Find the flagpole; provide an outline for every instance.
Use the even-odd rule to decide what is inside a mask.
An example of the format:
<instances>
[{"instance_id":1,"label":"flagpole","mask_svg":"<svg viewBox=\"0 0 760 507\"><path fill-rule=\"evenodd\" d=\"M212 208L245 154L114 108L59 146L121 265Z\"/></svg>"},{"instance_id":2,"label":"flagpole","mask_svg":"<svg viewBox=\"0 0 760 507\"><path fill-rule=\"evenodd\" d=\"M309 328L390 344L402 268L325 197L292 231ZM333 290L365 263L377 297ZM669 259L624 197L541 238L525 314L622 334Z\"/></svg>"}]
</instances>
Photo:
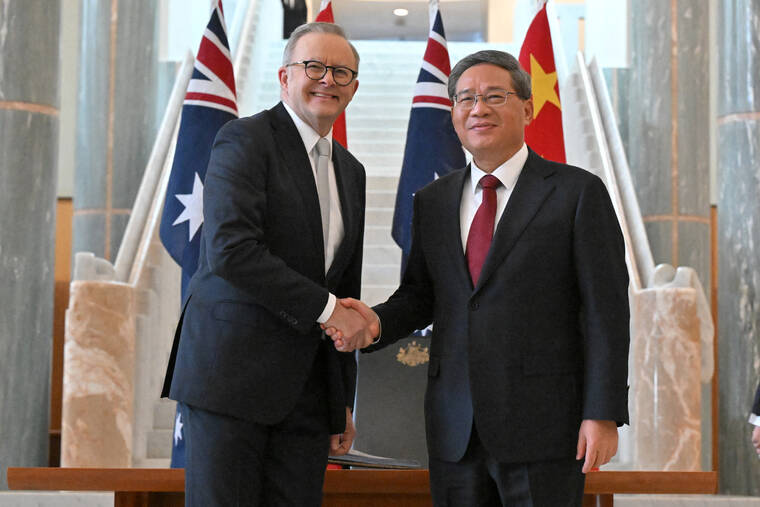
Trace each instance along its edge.
<instances>
[{"instance_id":1,"label":"flagpole","mask_svg":"<svg viewBox=\"0 0 760 507\"><path fill-rule=\"evenodd\" d=\"M547 11L547 15L553 47L554 53L555 69L557 72L561 100L561 92L566 80L569 75L569 70L567 62L565 58L565 53L561 30L559 23L559 18L556 11L556 6L554 1L546 1Z\"/></svg>"}]
</instances>

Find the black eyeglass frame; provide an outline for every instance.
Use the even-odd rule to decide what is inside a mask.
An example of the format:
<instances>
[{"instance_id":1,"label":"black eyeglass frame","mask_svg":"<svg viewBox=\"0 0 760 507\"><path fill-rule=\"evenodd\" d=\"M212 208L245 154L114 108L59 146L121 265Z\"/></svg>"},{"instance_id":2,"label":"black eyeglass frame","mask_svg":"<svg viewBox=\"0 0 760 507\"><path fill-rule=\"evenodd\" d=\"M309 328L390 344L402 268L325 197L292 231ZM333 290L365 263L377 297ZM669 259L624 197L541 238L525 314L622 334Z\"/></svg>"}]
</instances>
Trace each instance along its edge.
<instances>
[{"instance_id":1,"label":"black eyeglass frame","mask_svg":"<svg viewBox=\"0 0 760 507\"><path fill-rule=\"evenodd\" d=\"M329 69L332 73L333 81L339 86L348 86L355 80L358 75L358 72L346 66L333 66L327 65L318 60L306 60L298 62L292 62L285 65L287 67L297 65L303 65L306 76L311 80L318 81L324 77ZM347 83L342 83L337 80L335 76L335 70L338 69L347 71L351 73L351 78ZM319 64L325 69L319 77L313 77L309 75L308 68L309 64Z\"/></svg>"}]
</instances>

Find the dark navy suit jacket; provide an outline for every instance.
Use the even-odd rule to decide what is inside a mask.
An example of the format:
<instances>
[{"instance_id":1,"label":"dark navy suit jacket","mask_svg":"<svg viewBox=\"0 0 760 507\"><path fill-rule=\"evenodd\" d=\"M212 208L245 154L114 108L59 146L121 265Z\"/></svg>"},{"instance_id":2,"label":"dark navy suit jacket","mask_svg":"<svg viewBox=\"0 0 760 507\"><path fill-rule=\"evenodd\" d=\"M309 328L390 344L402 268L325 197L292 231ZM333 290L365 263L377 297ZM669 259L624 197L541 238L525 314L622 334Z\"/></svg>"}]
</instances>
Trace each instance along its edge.
<instances>
[{"instance_id":1,"label":"dark navy suit jacket","mask_svg":"<svg viewBox=\"0 0 760 507\"><path fill-rule=\"evenodd\" d=\"M326 275L322 229L316 185L308 156L296 127L281 103L272 109L227 123L218 133L210 159L204 189L204 223L198 270L189 284L188 294L175 336L162 395L194 406L262 424L276 424L293 409L306 381L321 341L321 330L315 322L327 303L328 290L339 297L360 297L365 197L365 173L358 161L337 143L333 141L333 159L345 232L345 236ZM356 377L355 354L338 353L331 345L327 353L332 434L344 431L346 406L353 407Z\"/></svg>"},{"instance_id":2,"label":"dark navy suit jacket","mask_svg":"<svg viewBox=\"0 0 760 507\"><path fill-rule=\"evenodd\" d=\"M386 303L374 307L382 322L382 338L370 351L387 345L433 322L425 406L427 440L430 457L456 462L465 454L474 420L483 445L498 461L510 463L574 457L581 419L604 419L627 423L627 371L629 335L628 279L623 238L607 190L599 178L581 169L544 160L531 151L499 222L477 286L472 287L460 236L460 202L469 167L440 178L415 194L413 240L408 265L399 288Z\"/></svg>"}]
</instances>

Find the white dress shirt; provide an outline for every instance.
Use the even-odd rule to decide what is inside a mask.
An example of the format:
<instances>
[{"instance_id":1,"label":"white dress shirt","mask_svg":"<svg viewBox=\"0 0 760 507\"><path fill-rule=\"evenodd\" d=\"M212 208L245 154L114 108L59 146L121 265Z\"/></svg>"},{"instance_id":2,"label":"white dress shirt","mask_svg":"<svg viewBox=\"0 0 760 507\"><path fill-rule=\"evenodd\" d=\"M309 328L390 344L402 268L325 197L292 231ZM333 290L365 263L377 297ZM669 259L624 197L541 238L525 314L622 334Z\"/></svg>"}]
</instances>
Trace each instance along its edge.
<instances>
[{"instance_id":1,"label":"white dress shirt","mask_svg":"<svg viewBox=\"0 0 760 507\"><path fill-rule=\"evenodd\" d=\"M325 272L327 272L334 259L336 252L344 237L344 226L342 218L340 200L338 192L334 167L332 159L332 128L325 137L329 141L330 151L328 161L328 172L330 199L330 224L328 235L327 247L325 253ZM283 102L284 107L292 119L300 135L309 156L313 175L317 185L317 160L316 145L321 137L314 129L303 121L287 104ZM335 295L330 293L325 308L316 321L322 323L326 322L332 314L337 300Z\"/></svg>"},{"instance_id":2,"label":"white dress shirt","mask_svg":"<svg viewBox=\"0 0 760 507\"><path fill-rule=\"evenodd\" d=\"M528 156L527 144L523 144L521 148L509 159L494 170L491 174L500 180L501 184L496 190L497 198L497 205L494 226L495 231L501 217ZM487 173L478 168L474 160L470 164L470 177L465 179L460 207L460 228L462 245L465 252L470 228L475 215L482 201L482 188L479 184L481 178Z\"/></svg>"}]
</instances>

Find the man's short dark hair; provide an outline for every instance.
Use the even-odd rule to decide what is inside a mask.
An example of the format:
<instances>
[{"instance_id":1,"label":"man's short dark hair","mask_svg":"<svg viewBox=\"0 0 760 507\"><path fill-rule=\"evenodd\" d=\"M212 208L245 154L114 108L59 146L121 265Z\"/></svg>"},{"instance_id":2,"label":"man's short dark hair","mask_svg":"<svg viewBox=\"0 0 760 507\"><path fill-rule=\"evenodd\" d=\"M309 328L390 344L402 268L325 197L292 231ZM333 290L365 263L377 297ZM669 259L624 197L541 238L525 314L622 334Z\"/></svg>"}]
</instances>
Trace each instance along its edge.
<instances>
[{"instance_id":1,"label":"man's short dark hair","mask_svg":"<svg viewBox=\"0 0 760 507\"><path fill-rule=\"evenodd\" d=\"M299 26L292 32L284 49L283 56L282 65L286 65L290 63L291 56L298 40L302 37L310 33L321 33L337 35L343 38L348 42L356 61L356 66L358 71L359 62L360 58L357 50L348 39L344 30L338 25L333 23L317 22L311 22Z\"/></svg>"},{"instance_id":2,"label":"man's short dark hair","mask_svg":"<svg viewBox=\"0 0 760 507\"><path fill-rule=\"evenodd\" d=\"M523 70L518 61L514 56L506 52L494 50L482 50L462 58L454 67L451 72L448 82L448 92L449 98L453 100L456 93L456 87L459 79L464 72L471 67L480 64L490 64L503 68L509 72L512 80L513 87L519 98L526 100L531 97L531 79L529 74Z\"/></svg>"}]
</instances>

